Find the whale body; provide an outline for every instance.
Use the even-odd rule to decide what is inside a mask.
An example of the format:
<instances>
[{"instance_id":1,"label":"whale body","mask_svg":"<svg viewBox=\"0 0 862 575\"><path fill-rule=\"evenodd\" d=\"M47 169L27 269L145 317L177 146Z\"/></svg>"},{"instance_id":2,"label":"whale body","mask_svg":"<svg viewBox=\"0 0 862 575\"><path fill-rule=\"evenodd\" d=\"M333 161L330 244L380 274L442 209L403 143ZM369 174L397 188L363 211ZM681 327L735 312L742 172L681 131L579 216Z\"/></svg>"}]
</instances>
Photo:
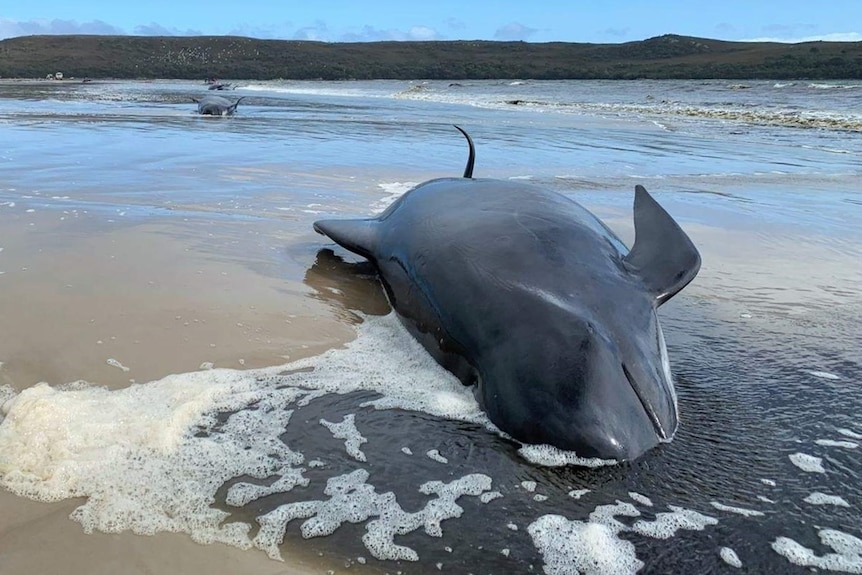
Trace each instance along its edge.
<instances>
[{"instance_id":1,"label":"whale body","mask_svg":"<svg viewBox=\"0 0 862 575\"><path fill-rule=\"evenodd\" d=\"M567 196L529 184L505 180L472 178L474 147L467 133L471 156L463 178L432 179L409 190L379 216L347 220L320 220L313 229L375 264L390 303L406 327L440 364L474 389L481 407L498 428L523 444L547 444L588 457L631 461L659 443L671 440L678 426L678 407L664 339L656 310L695 278L701 263L699 252L682 229L642 186L636 186L634 202L635 242L630 250L601 220Z\"/></svg>"},{"instance_id":2,"label":"whale body","mask_svg":"<svg viewBox=\"0 0 862 575\"><path fill-rule=\"evenodd\" d=\"M193 101L198 104L198 113L202 115L222 116L226 116L234 114L240 101L245 97L240 97L236 102L232 102L225 97L213 95L208 95L200 99L192 98Z\"/></svg>"}]
</instances>

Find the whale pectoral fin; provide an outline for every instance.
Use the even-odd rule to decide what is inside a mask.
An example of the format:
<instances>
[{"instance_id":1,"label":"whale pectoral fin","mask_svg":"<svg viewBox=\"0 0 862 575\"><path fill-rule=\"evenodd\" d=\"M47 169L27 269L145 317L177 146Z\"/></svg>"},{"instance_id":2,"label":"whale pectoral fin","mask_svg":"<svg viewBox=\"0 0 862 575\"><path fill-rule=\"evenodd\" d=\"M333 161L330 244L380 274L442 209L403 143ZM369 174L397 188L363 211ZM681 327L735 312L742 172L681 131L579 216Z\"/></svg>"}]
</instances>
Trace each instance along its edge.
<instances>
[{"instance_id":1,"label":"whale pectoral fin","mask_svg":"<svg viewBox=\"0 0 862 575\"><path fill-rule=\"evenodd\" d=\"M623 261L627 268L640 278L655 298L657 307L661 305L686 286L698 273L701 263L700 254L690 239L677 223L652 197L643 186L637 185L635 191L634 210L635 244Z\"/></svg>"},{"instance_id":2,"label":"whale pectoral fin","mask_svg":"<svg viewBox=\"0 0 862 575\"><path fill-rule=\"evenodd\" d=\"M353 220L321 220L313 223L313 228L319 233L327 236L346 249L371 260L377 238L377 220L371 219L355 219Z\"/></svg>"}]
</instances>

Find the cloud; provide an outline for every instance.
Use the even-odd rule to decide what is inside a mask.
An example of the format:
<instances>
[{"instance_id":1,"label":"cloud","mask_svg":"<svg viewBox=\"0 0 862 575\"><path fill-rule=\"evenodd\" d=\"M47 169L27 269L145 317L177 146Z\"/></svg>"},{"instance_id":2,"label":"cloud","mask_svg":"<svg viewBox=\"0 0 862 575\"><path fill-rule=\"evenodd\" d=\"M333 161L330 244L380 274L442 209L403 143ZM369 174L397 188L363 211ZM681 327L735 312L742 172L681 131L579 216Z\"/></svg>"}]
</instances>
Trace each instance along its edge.
<instances>
[{"instance_id":1,"label":"cloud","mask_svg":"<svg viewBox=\"0 0 862 575\"><path fill-rule=\"evenodd\" d=\"M227 32L228 35L264 39L291 39L295 37L296 31L296 26L292 22L286 21L281 24L266 26L254 26L246 24L236 25Z\"/></svg>"},{"instance_id":2,"label":"cloud","mask_svg":"<svg viewBox=\"0 0 862 575\"><path fill-rule=\"evenodd\" d=\"M862 41L862 33L856 32L847 32L845 33L832 33L798 37L762 37L740 40L744 42L767 42L790 43L796 43L820 41L833 42L857 42Z\"/></svg>"},{"instance_id":3,"label":"cloud","mask_svg":"<svg viewBox=\"0 0 862 575\"><path fill-rule=\"evenodd\" d=\"M293 35L293 39L299 40L322 41L329 41L331 35L326 23L318 19L312 26L303 27L296 30Z\"/></svg>"},{"instance_id":4,"label":"cloud","mask_svg":"<svg viewBox=\"0 0 862 575\"><path fill-rule=\"evenodd\" d=\"M818 26L811 24L772 24L761 27L764 32L775 34L782 34L786 35L791 34L797 34L802 31L810 31L815 30Z\"/></svg>"},{"instance_id":5,"label":"cloud","mask_svg":"<svg viewBox=\"0 0 862 575\"><path fill-rule=\"evenodd\" d=\"M365 26L358 31L350 31L341 35L338 41L347 42L392 41L428 41L441 39L441 37L435 29L425 26L413 26L409 30L405 31L394 29L381 30L370 26Z\"/></svg>"},{"instance_id":6,"label":"cloud","mask_svg":"<svg viewBox=\"0 0 862 575\"><path fill-rule=\"evenodd\" d=\"M494 37L497 40L512 41L521 40L526 41L539 30L528 27L522 24L513 22L500 28L495 32Z\"/></svg>"},{"instance_id":7,"label":"cloud","mask_svg":"<svg viewBox=\"0 0 862 575\"><path fill-rule=\"evenodd\" d=\"M126 31L99 20L80 23L75 21L58 19L50 20L40 20L18 21L0 18L0 39L20 36L37 35L82 34L107 35L124 35Z\"/></svg>"},{"instance_id":8,"label":"cloud","mask_svg":"<svg viewBox=\"0 0 862 575\"><path fill-rule=\"evenodd\" d=\"M432 28L424 26L412 26L408 32L409 39L420 41L426 41L439 39L438 33Z\"/></svg>"},{"instance_id":9,"label":"cloud","mask_svg":"<svg viewBox=\"0 0 862 575\"><path fill-rule=\"evenodd\" d=\"M135 35L150 36L197 36L202 35L202 32L197 30L188 29L184 31L174 28L167 28L157 23L154 22L147 25L142 25L136 26L133 32Z\"/></svg>"}]
</instances>

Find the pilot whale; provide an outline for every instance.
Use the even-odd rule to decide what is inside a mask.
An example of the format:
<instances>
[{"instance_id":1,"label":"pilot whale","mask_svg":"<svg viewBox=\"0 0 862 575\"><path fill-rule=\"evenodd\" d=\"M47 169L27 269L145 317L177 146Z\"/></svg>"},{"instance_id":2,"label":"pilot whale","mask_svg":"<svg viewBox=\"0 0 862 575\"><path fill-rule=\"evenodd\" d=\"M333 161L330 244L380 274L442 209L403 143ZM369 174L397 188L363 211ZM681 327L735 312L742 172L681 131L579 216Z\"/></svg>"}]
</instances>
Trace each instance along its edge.
<instances>
[{"instance_id":1,"label":"pilot whale","mask_svg":"<svg viewBox=\"0 0 862 575\"><path fill-rule=\"evenodd\" d=\"M232 103L226 98L220 96L208 95L202 98L192 98L193 101L198 104L198 113L202 115L224 116L233 114L236 110L239 103L245 97L240 97L236 102Z\"/></svg>"},{"instance_id":2,"label":"pilot whale","mask_svg":"<svg viewBox=\"0 0 862 575\"><path fill-rule=\"evenodd\" d=\"M498 428L523 444L548 444L584 457L620 460L633 460L661 442L670 442L678 426L678 406L664 339L656 310L696 277L702 259L689 237L641 185L636 186L634 200L635 242L630 250L603 222L567 196L523 182L472 178L475 148L468 134L459 128L469 143L469 160L463 177L434 179L414 187L376 218L315 221L313 229L375 264L389 300L404 325L441 365L472 386L482 408Z\"/></svg>"}]
</instances>

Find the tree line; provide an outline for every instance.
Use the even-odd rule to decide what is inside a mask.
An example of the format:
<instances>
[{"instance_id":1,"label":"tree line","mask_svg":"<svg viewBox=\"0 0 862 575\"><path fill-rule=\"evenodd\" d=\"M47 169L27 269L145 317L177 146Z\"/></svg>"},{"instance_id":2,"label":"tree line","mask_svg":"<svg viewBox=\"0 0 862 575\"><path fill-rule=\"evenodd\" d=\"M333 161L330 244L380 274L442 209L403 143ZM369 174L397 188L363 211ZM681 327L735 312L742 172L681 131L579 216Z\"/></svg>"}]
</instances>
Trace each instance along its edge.
<instances>
[{"instance_id":1,"label":"tree line","mask_svg":"<svg viewBox=\"0 0 862 575\"><path fill-rule=\"evenodd\" d=\"M730 42L670 35L620 44L546 43L463 41L336 43L301 41L263 40L230 36L168 37L70 35L66 36L26 36L0 41L0 77L41 78L61 70L66 77L136 79L196 79L200 78L364 80L369 79L637 79L862 79L862 42L815 42L795 44Z\"/></svg>"}]
</instances>

